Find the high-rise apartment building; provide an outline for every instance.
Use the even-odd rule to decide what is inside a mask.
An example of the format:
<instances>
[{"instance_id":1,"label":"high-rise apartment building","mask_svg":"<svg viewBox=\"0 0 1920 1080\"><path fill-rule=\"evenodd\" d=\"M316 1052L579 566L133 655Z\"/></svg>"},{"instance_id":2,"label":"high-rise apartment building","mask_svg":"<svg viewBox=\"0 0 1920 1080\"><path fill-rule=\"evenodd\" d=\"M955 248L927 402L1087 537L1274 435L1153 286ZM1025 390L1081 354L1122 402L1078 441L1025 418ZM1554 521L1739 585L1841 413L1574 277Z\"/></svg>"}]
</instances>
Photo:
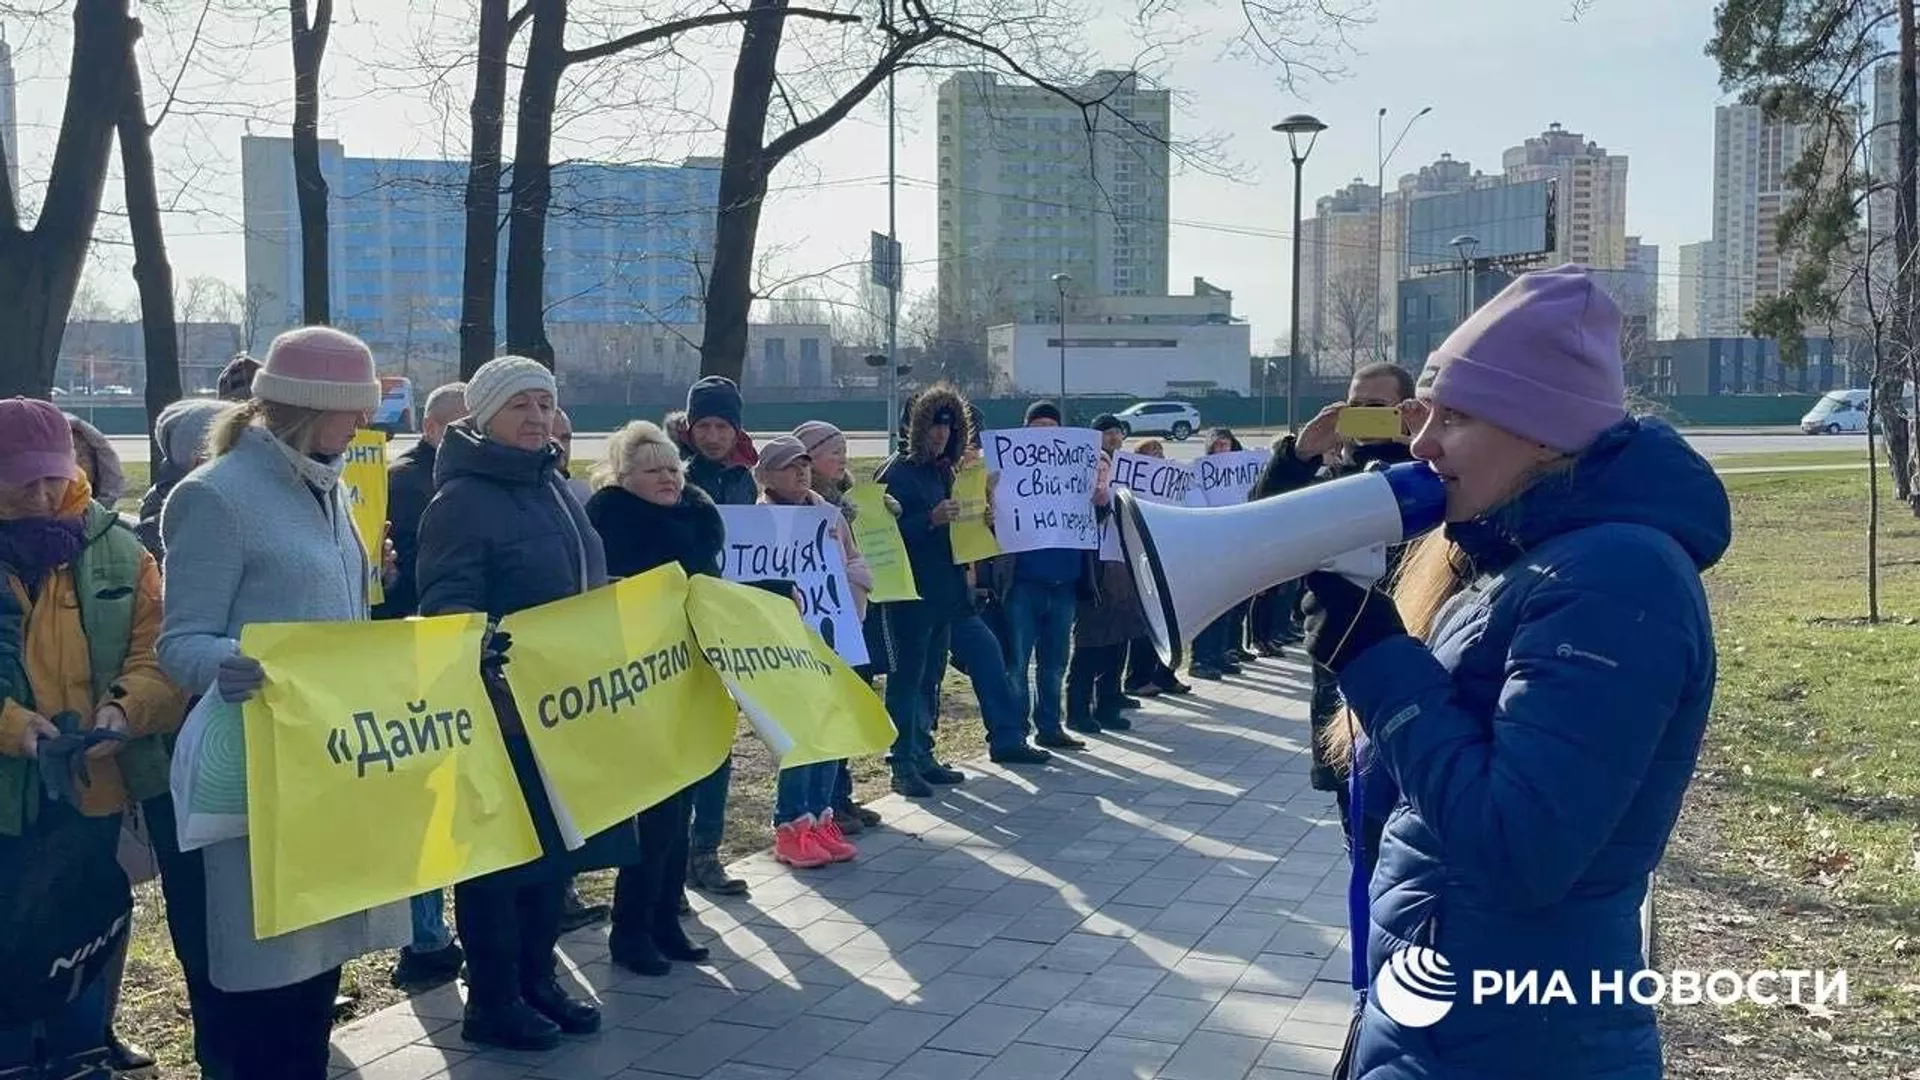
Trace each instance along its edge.
<instances>
[{"instance_id":1,"label":"high-rise apartment building","mask_svg":"<svg viewBox=\"0 0 1920 1080\"><path fill-rule=\"evenodd\" d=\"M553 169L553 203L546 226L545 294L550 322L605 324L698 323L702 317L699 268L712 260L720 165L715 159L690 159L682 166L567 164ZM456 349L463 283L466 162L348 157L339 141L321 141L321 169L329 185L329 274L332 323L360 334L379 352ZM247 291L260 337L299 322L301 289L299 216L289 138L246 136L241 145ZM502 297L507 228L500 234Z\"/></svg>"},{"instance_id":2,"label":"high-rise apartment building","mask_svg":"<svg viewBox=\"0 0 1920 1080\"><path fill-rule=\"evenodd\" d=\"M16 90L16 81L11 46L5 39L4 30L0 28L0 146L4 147L9 182L17 204L20 197L19 174L19 153Z\"/></svg>"},{"instance_id":3,"label":"high-rise apartment building","mask_svg":"<svg viewBox=\"0 0 1920 1080\"><path fill-rule=\"evenodd\" d=\"M1168 254L1170 94L1140 86L1132 73L1100 72L1077 94L1104 100L1102 110L1085 111L1048 89L1000 82L991 72L969 72L951 76L939 87L937 108L939 304L943 333L983 338L987 325L1058 319L1063 283L1070 313L1076 296L1165 295L1168 287Z\"/></svg>"},{"instance_id":4,"label":"high-rise apartment building","mask_svg":"<svg viewBox=\"0 0 1920 1080\"><path fill-rule=\"evenodd\" d=\"M1598 268L1621 268L1626 259L1626 194L1628 157L1608 153L1602 146L1554 122L1546 131L1505 152L1502 163L1508 181L1555 180L1556 244L1548 264L1575 262Z\"/></svg>"},{"instance_id":5,"label":"high-rise apartment building","mask_svg":"<svg viewBox=\"0 0 1920 1080\"><path fill-rule=\"evenodd\" d=\"M1741 336L1747 315L1757 302L1780 295L1789 287L1797 264L1791 252L1780 248L1777 229L1780 215L1800 194L1787 178L1790 170L1803 158L1817 136L1814 128L1766 118L1759 106L1735 104L1715 108L1712 240L1697 275L1698 337Z\"/></svg>"},{"instance_id":6,"label":"high-rise apartment building","mask_svg":"<svg viewBox=\"0 0 1920 1080\"><path fill-rule=\"evenodd\" d=\"M1708 284L1706 275L1718 260L1713 241L1708 240L1679 246L1678 262L1677 302L1675 314L1675 336L1682 338L1697 338L1707 336L1705 329L1708 324Z\"/></svg>"},{"instance_id":7,"label":"high-rise apartment building","mask_svg":"<svg viewBox=\"0 0 1920 1080\"><path fill-rule=\"evenodd\" d=\"M1475 172L1469 163L1443 154L1435 161L1401 177L1382 199L1379 189L1357 178L1346 187L1315 202L1315 217L1302 223L1302 342L1323 360L1322 369L1345 368L1351 359L1393 356L1399 321L1395 299L1399 282L1408 276L1411 263L1407 243L1408 206L1421 198L1502 183L1502 177Z\"/></svg>"}]
</instances>

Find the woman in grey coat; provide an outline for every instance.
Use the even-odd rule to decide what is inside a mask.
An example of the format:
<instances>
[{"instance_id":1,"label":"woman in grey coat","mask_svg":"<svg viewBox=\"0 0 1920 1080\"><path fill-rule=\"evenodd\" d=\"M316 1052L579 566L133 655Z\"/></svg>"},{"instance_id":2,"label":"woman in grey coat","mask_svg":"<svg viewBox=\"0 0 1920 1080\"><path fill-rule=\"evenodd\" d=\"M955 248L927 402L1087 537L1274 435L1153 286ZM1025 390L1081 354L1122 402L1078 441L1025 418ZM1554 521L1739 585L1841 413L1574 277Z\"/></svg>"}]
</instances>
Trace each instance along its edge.
<instances>
[{"instance_id":1,"label":"woman in grey coat","mask_svg":"<svg viewBox=\"0 0 1920 1080\"><path fill-rule=\"evenodd\" d=\"M180 481L166 500L160 523L165 548L163 629L157 648L162 669L188 693L216 692L227 702L245 702L266 682L260 663L239 652L238 636L251 623L355 621L368 619L370 567L340 481L346 451L356 429L381 399L373 358L359 339L328 327L305 327L277 337L253 384L253 399L220 418L211 436L211 462ZM196 1003L194 1020L207 1075L225 1080L324 1080L328 1072L328 1039L342 963L361 954L406 943L411 929L404 900L264 940L255 939L248 841L245 837L214 843L200 850L205 886L207 973L213 990Z\"/></svg>"}]
</instances>

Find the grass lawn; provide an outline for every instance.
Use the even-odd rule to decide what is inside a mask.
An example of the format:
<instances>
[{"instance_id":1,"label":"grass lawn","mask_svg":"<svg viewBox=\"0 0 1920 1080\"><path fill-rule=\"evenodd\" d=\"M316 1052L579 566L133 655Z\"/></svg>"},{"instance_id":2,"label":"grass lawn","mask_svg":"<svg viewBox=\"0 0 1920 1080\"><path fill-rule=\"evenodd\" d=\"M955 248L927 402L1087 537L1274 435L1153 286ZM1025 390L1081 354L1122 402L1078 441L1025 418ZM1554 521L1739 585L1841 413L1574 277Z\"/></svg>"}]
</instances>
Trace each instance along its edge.
<instances>
[{"instance_id":1,"label":"grass lawn","mask_svg":"<svg viewBox=\"0 0 1920 1080\"><path fill-rule=\"evenodd\" d=\"M1710 460L1717 469L1741 468L1864 465L1866 461L1865 445L1856 441L1843 449L1829 445L1821 449L1767 453L1726 454L1712 456ZM1884 452L1876 459L1884 468Z\"/></svg>"},{"instance_id":2,"label":"grass lawn","mask_svg":"<svg viewBox=\"0 0 1920 1080\"><path fill-rule=\"evenodd\" d=\"M1734 547L1709 579L1720 647L1720 682L1699 772L1660 877L1661 969L1846 968L1853 1004L1827 1013L1704 1005L1667 1007L1664 1014L1671 1077L1913 1077L1920 1020L1920 674L1913 662L1920 649L1920 525L1896 505L1882 529L1882 624L1865 625L1865 486L1849 474L1804 473L1729 477L1736 518Z\"/></svg>"}]
</instances>

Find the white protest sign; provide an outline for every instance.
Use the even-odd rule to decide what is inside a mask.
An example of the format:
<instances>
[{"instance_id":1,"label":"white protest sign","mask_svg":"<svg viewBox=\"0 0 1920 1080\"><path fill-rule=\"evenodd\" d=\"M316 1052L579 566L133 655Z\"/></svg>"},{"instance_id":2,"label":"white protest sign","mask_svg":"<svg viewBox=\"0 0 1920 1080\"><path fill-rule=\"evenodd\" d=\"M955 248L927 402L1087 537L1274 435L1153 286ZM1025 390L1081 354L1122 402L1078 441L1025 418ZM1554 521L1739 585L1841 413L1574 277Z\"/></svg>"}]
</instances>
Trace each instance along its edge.
<instances>
[{"instance_id":1,"label":"white protest sign","mask_svg":"<svg viewBox=\"0 0 1920 1080\"><path fill-rule=\"evenodd\" d=\"M780 578L794 582L802 597L802 619L851 666L867 663L869 655L847 576L845 553L835 530L843 524L840 512L831 506L783 506L777 505L719 506L725 530L722 577L738 583Z\"/></svg>"},{"instance_id":2,"label":"white protest sign","mask_svg":"<svg viewBox=\"0 0 1920 1080\"><path fill-rule=\"evenodd\" d=\"M1114 455L1114 463L1110 482L1111 486L1128 488L1143 502L1172 505L1185 505L1195 478L1187 463L1123 451ZM1101 557L1104 561L1121 561L1123 557L1116 523L1109 517L1102 530Z\"/></svg>"},{"instance_id":3,"label":"white protest sign","mask_svg":"<svg viewBox=\"0 0 1920 1080\"><path fill-rule=\"evenodd\" d=\"M1004 553L1054 548L1092 550L1100 545L1092 498L1100 451L1100 434L1090 429L1053 427L986 431L982 441L988 472L998 476L993 490L994 535Z\"/></svg>"},{"instance_id":4,"label":"white protest sign","mask_svg":"<svg viewBox=\"0 0 1920 1080\"><path fill-rule=\"evenodd\" d=\"M1245 503L1271 456L1270 450L1259 449L1208 455L1195 460L1192 464L1194 483L1188 504L1215 507Z\"/></svg>"}]
</instances>

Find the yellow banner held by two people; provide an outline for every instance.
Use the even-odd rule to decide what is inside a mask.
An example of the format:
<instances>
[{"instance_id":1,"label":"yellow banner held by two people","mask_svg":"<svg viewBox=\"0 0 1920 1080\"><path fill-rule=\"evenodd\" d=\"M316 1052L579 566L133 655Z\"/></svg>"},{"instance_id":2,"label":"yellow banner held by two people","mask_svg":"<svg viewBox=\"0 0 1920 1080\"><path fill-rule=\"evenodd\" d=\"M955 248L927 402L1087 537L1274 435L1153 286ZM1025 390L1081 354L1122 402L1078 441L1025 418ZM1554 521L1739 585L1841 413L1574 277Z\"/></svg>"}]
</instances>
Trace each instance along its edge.
<instances>
[{"instance_id":1,"label":"yellow banner held by two people","mask_svg":"<svg viewBox=\"0 0 1920 1080\"><path fill-rule=\"evenodd\" d=\"M760 589L705 576L691 580L688 610L696 639L760 738L787 768L867 755L890 747L896 732L885 708L869 686L803 622L792 601Z\"/></svg>"},{"instance_id":2,"label":"yellow banner held by two people","mask_svg":"<svg viewBox=\"0 0 1920 1080\"><path fill-rule=\"evenodd\" d=\"M672 563L594 591L509 615L499 625L512 639L506 675L566 843L571 847L687 787L717 769L733 746L736 712L725 687L695 644L687 613L688 581L679 563Z\"/></svg>"},{"instance_id":3,"label":"yellow banner held by two people","mask_svg":"<svg viewBox=\"0 0 1920 1080\"><path fill-rule=\"evenodd\" d=\"M541 854L539 844L478 671L483 614L403 621L249 625L241 633L241 651L262 663L267 679L262 691L245 704L248 836L252 870L254 933L261 938L283 934L531 860Z\"/></svg>"},{"instance_id":4,"label":"yellow banner held by two people","mask_svg":"<svg viewBox=\"0 0 1920 1080\"><path fill-rule=\"evenodd\" d=\"M362 429L357 431L345 454L345 464L341 477L351 507L353 521L367 555L370 571L368 590L369 603L376 606L384 601L383 572L383 549L386 533L389 499L386 454L387 436L381 431Z\"/></svg>"},{"instance_id":5,"label":"yellow banner held by two people","mask_svg":"<svg viewBox=\"0 0 1920 1080\"><path fill-rule=\"evenodd\" d=\"M954 564L963 564L981 561L1000 554L1000 545L987 523L989 479L984 462L976 460L959 469L955 476L952 498L961 504L961 516L951 524L951 542Z\"/></svg>"},{"instance_id":6,"label":"yellow banner held by two people","mask_svg":"<svg viewBox=\"0 0 1920 1080\"><path fill-rule=\"evenodd\" d=\"M877 484L857 485L847 492L846 498L856 509L852 524L856 546L873 577L873 587L868 598L870 604L920 599L904 543L892 513L887 507L885 487Z\"/></svg>"}]
</instances>

